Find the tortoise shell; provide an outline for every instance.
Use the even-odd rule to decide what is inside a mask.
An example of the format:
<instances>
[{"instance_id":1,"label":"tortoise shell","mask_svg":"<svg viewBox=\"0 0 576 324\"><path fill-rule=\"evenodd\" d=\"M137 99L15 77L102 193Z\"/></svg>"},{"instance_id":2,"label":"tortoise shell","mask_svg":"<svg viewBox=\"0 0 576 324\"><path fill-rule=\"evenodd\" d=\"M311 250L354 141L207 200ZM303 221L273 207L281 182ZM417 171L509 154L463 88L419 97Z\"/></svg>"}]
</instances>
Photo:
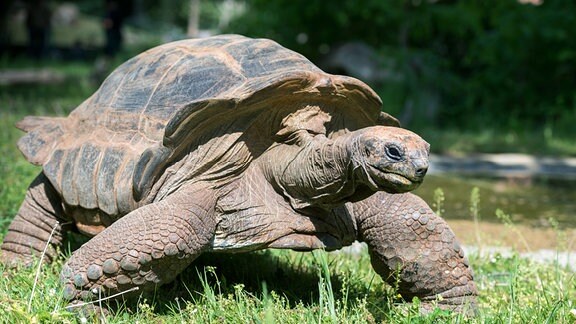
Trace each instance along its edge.
<instances>
[{"instance_id":1,"label":"tortoise shell","mask_svg":"<svg viewBox=\"0 0 576 324\"><path fill-rule=\"evenodd\" d=\"M43 172L62 196L65 204L86 209L98 209L110 215L123 215L143 204L164 197L177 189L185 181L213 180L215 186L231 181L246 168L248 164L274 142L283 118L305 106L317 105L332 116L325 126L326 135L330 136L377 124L380 117L381 100L369 87L354 78L326 74L303 56L267 39L252 39L236 35L225 35L208 38L177 41L153 48L127 61L110 74L97 91L65 118L26 117L18 126L29 133L19 141L19 148L30 162L43 166Z\"/></svg>"}]
</instances>

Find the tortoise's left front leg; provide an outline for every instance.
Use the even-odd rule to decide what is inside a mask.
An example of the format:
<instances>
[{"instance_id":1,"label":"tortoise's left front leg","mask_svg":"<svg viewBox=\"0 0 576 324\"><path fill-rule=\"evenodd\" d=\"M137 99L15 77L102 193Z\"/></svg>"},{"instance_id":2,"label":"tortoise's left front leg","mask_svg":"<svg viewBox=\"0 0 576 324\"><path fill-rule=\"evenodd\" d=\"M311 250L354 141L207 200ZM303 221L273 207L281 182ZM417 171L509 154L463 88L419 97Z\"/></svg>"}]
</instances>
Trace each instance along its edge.
<instances>
[{"instance_id":1,"label":"tortoise's left front leg","mask_svg":"<svg viewBox=\"0 0 576 324\"><path fill-rule=\"evenodd\" d=\"M464 312L474 309L477 292L472 271L465 256L452 231L444 220L436 215L425 202L414 194L388 194L384 192L378 192L367 199L353 204L349 208L356 220L359 239L368 244L373 267L382 278L393 286L398 286L399 292L408 302L415 296L423 300L423 308L431 308L430 302L436 300L441 308Z\"/></svg>"},{"instance_id":2,"label":"tortoise's left front leg","mask_svg":"<svg viewBox=\"0 0 576 324\"><path fill-rule=\"evenodd\" d=\"M215 195L212 190L196 186L191 188L182 188L164 200L138 208L117 221L89 241L76 251L62 269L61 278L64 285L64 298L71 300L88 300L130 290L136 287L142 292L154 290L158 286L171 281L198 256L209 247L215 231L215 219L214 215Z\"/></svg>"},{"instance_id":3,"label":"tortoise's left front leg","mask_svg":"<svg viewBox=\"0 0 576 324\"><path fill-rule=\"evenodd\" d=\"M0 263L10 266L25 265L30 265L45 252L43 261L51 263L57 256L58 250L62 245L65 231L69 230L69 226L64 226L67 222L62 205L61 197L44 174L40 173L29 187L24 200L9 228L0 248Z\"/></svg>"}]
</instances>

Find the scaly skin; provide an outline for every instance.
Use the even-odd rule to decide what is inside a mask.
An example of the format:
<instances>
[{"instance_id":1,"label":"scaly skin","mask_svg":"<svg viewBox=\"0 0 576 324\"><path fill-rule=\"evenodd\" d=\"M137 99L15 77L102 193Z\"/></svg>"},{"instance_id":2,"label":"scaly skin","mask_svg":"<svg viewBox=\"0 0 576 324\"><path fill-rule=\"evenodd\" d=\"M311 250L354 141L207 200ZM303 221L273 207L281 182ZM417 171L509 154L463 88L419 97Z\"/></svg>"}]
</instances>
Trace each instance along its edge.
<instances>
[{"instance_id":1,"label":"scaly skin","mask_svg":"<svg viewBox=\"0 0 576 324\"><path fill-rule=\"evenodd\" d=\"M359 239L368 244L373 267L378 274L391 285L398 287L398 292L409 302L414 297L419 297L423 302L423 308L431 310L433 301L437 301L439 307L462 312L471 312L475 307L475 300L477 293L472 271L464 254L452 231L444 220L436 215L422 199L410 193L391 195L383 192L379 192L366 199L351 205L352 212L356 219Z\"/></svg>"},{"instance_id":2,"label":"scaly skin","mask_svg":"<svg viewBox=\"0 0 576 324\"><path fill-rule=\"evenodd\" d=\"M109 295L135 287L139 288L140 292L153 290L156 286L171 281L208 247L215 230L214 210L215 200L214 192L205 186L196 185L181 188L181 190L162 201L139 208L123 217L75 251L69 261L64 265L61 276L64 285L64 297L70 300L89 300L99 295L99 290L103 290L101 295Z\"/></svg>"},{"instance_id":3,"label":"scaly skin","mask_svg":"<svg viewBox=\"0 0 576 324\"><path fill-rule=\"evenodd\" d=\"M2 244L0 254L0 262L13 266L17 264L31 265L35 258L39 258L45 248L51 233L54 228L54 231L44 257L44 262L49 262L53 260L57 257L57 250L62 244L63 236L62 238L63 224L68 221L62 218L64 214L60 197L42 172L31 184L28 189L26 196L18 212L10 226Z\"/></svg>"}]
</instances>

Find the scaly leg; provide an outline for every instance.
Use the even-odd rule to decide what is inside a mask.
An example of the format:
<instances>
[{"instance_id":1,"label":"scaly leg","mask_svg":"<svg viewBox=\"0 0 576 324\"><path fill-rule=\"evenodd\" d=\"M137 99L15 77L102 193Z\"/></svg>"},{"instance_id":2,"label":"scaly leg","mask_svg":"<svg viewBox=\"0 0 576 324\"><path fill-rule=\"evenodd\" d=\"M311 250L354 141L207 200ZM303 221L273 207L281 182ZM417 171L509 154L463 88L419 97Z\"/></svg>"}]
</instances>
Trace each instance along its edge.
<instances>
[{"instance_id":1,"label":"scaly leg","mask_svg":"<svg viewBox=\"0 0 576 324\"><path fill-rule=\"evenodd\" d=\"M423 300L423 308L430 308L430 302L436 300L441 308L450 309L461 312L469 312L474 309L477 292L472 271L454 234L443 219L437 216L423 200L413 194L390 194L379 192L367 199L353 204L351 209L356 220L360 239L368 244L373 267L380 276L393 286L398 286L399 292L408 302L416 296Z\"/></svg>"},{"instance_id":2,"label":"scaly leg","mask_svg":"<svg viewBox=\"0 0 576 324\"><path fill-rule=\"evenodd\" d=\"M31 184L28 190L25 198L17 214L9 227L8 232L5 237L1 247L0 258L1 263L11 266L15 266L18 264L30 265L34 259L40 256L50 238L50 243L46 251L44 260L48 262L52 261L57 255L57 248L62 245L62 223L65 222L61 199L60 197L47 178L41 172ZM49 234L54 230L51 239Z\"/></svg>"},{"instance_id":3,"label":"scaly leg","mask_svg":"<svg viewBox=\"0 0 576 324\"><path fill-rule=\"evenodd\" d=\"M182 188L176 193L159 202L144 206L131 212L114 223L78 249L63 268L61 278L65 286L64 291L65 298L72 300L89 300L100 295L104 296L138 287L141 292L153 290L157 286L172 280L209 246L215 230L215 219L214 215L215 195L210 189L196 188Z\"/></svg>"}]
</instances>

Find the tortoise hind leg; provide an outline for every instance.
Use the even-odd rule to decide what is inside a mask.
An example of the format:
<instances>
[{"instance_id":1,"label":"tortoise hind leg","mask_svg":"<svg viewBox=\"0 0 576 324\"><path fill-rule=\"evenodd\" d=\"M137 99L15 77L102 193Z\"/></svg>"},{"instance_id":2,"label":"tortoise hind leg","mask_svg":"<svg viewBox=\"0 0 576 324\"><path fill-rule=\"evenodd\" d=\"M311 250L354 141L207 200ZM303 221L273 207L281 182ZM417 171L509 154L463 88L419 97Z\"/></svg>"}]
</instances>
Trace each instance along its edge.
<instances>
[{"instance_id":1,"label":"tortoise hind leg","mask_svg":"<svg viewBox=\"0 0 576 324\"><path fill-rule=\"evenodd\" d=\"M353 204L353 210L357 223L359 238L368 244L373 267L378 274L391 285L396 286L403 298L409 301L414 297L418 297L422 302L423 311L431 310L435 301L440 308L471 314L475 311L475 304L477 292L471 269L453 233L444 220L436 215L425 202L414 194L388 194L379 192L367 199Z\"/></svg>"},{"instance_id":2,"label":"tortoise hind leg","mask_svg":"<svg viewBox=\"0 0 576 324\"><path fill-rule=\"evenodd\" d=\"M89 241L74 253L62 270L61 279L64 285L64 297L69 300L89 300L95 297L110 295L120 292L124 292L137 287L141 291L152 291L157 286L171 281L209 246L215 231L215 220L214 216L215 194L207 188L182 188L174 194L161 201L137 209L121 218Z\"/></svg>"},{"instance_id":3,"label":"tortoise hind leg","mask_svg":"<svg viewBox=\"0 0 576 324\"><path fill-rule=\"evenodd\" d=\"M46 250L44 260L48 262L52 261L57 255L57 250L62 244L62 223L66 221L62 218L64 214L60 197L43 173L40 173L31 184L28 189L26 196L18 212L11 224L1 246L0 257L0 262L10 266L15 266L19 264L31 265L35 258L40 257L50 237L50 244Z\"/></svg>"}]
</instances>

